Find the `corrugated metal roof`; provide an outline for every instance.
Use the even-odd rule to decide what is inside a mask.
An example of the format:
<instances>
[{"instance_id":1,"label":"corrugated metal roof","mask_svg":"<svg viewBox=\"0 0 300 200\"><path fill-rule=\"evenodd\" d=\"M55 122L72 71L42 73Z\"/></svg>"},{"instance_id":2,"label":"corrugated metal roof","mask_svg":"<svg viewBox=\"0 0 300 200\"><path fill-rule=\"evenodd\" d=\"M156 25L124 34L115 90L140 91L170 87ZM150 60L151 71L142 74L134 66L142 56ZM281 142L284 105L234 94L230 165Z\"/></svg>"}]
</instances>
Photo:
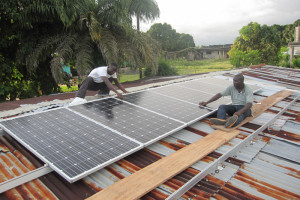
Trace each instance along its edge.
<instances>
[{"instance_id":1,"label":"corrugated metal roof","mask_svg":"<svg viewBox=\"0 0 300 200\"><path fill-rule=\"evenodd\" d=\"M206 199L210 198L221 199L300 199L300 150L299 124L300 116L300 101L298 100L277 120L266 129L263 134L241 149L233 156L218 166L217 170L200 181L180 198L182 199ZM44 176L32 183L25 184L10 191L0 194L0 198L9 199L83 199L103 189L158 160L199 139L214 131L206 118L189 126L154 144L102 169L75 183L69 184L53 173ZM144 196L140 199L165 199L176 190L211 164L224 154L232 149L261 126L265 122L274 116L290 102L291 98L287 98L271 108L258 118L240 127L241 134L187 169ZM19 163L34 163L33 168L27 170L31 170L42 165L39 161L34 158L26 159L31 156L25 149L15 151L17 143L11 139L4 143L0 141L0 159L4 159L5 166L0 167L1 173L6 170L24 174L26 170L21 168ZM267 87L255 95L256 102L277 92L278 88ZM275 72L272 68L268 73ZM266 67L260 70L267 70Z\"/></svg>"}]
</instances>

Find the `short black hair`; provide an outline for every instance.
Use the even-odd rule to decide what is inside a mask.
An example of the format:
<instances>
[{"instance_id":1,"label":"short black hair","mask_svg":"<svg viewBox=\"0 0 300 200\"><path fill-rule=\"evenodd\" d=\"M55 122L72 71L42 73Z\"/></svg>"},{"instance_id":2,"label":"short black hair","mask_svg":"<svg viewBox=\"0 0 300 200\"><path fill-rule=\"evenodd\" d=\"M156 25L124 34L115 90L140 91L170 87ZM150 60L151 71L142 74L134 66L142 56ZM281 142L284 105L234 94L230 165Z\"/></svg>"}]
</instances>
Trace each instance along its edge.
<instances>
[{"instance_id":1,"label":"short black hair","mask_svg":"<svg viewBox=\"0 0 300 200\"><path fill-rule=\"evenodd\" d=\"M113 62L113 64L112 62L109 66L114 68L117 69L118 67L118 65L117 64Z\"/></svg>"},{"instance_id":2,"label":"short black hair","mask_svg":"<svg viewBox=\"0 0 300 200\"><path fill-rule=\"evenodd\" d=\"M236 78L242 82L244 82L244 77L242 73L239 73L235 75Z\"/></svg>"}]
</instances>

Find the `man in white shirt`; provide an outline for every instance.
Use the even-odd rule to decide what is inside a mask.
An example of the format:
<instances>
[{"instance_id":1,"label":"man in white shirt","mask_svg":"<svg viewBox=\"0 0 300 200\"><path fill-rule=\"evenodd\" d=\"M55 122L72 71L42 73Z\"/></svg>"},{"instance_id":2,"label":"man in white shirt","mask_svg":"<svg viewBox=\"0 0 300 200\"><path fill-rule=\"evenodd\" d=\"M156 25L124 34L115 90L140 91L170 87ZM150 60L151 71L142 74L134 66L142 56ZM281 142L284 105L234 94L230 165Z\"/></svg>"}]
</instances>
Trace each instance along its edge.
<instances>
[{"instance_id":1,"label":"man in white shirt","mask_svg":"<svg viewBox=\"0 0 300 200\"><path fill-rule=\"evenodd\" d=\"M100 90L98 94L102 96L108 96L110 91L111 90L115 92L120 99L123 99L123 97L113 86L111 82L114 81L115 85L121 90L125 93L129 93L125 89L119 82L117 78L117 74L116 74L118 66L116 63L112 63L108 66L98 67L92 70L88 76L83 82L76 94L76 98L70 103L71 106L86 102L85 97L87 89L88 90L90 90L95 91Z\"/></svg>"},{"instance_id":2,"label":"man in white shirt","mask_svg":"<svg viewBox=\"0 0 300 200\"><path fill-rule=\"evenodd\" d=\"M211 122L216 125L223 125L228 128L235 126L242 122L246 117L251 116L252 112L251 110L253 102L253 92L251 88L244 83L244 77L241 73L234 76L233 81L233 85L228 87L222 92L215 95L210 99L206 102L200 102L199 105L202 106L206 106L207 104L217 100L223 96L231 96L232 104L230 105L220 105L217 112L217 118L210 119ZM229 118L226 116L229 115Z\"/></svg>"}]
</instances>

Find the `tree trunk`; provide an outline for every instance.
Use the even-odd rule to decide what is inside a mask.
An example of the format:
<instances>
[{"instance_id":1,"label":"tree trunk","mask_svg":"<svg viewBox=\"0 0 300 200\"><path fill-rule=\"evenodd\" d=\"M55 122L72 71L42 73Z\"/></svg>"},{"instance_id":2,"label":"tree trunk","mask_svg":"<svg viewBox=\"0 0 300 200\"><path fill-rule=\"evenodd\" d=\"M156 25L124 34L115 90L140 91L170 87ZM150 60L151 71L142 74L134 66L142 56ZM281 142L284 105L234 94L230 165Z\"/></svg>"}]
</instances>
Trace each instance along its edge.
<instances>
[{"instance_id":1,"label":"tree trunk","mask_svg":"<svg viewBox=\"0 0 300 200\"><path fill-rule=\"evenodd\" d=\"M137 31L140 32L140 20L138 14L137 17ZM142 70L142 66L139 66L139 71L140 79L142 79L142 74L143 76Z\"/></svg>"}]
</instances>

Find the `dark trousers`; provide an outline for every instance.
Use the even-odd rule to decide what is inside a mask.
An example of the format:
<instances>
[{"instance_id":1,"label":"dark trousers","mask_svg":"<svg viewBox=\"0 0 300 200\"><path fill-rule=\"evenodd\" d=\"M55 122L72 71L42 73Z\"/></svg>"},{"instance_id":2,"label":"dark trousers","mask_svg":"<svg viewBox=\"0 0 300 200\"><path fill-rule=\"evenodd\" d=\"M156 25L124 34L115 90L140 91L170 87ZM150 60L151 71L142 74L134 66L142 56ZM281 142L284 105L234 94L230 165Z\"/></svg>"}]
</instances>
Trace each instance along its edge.
<instances>
[{"instance_id":1,"label":"dark trousers","mask_svg":"<svg viewBox=\"0 0 300 200\"><path fill-rule=\"evenodd\" d=\"M87 77L80 86L80 87L76 94L76 97L85 98L86 92L88 90L96 91L99 90L101 91L101 94L109 94L110 90L104 82L100 83L98 83L94 82L92 77ZM113 79L111 78L109 78L109 80L111 83Z\"/></svg>"},{"instance_id":2,"label":"dark trousers","mask_svg":"<svg viewBox=\"0 0 300 200\"><path fill-rule=\"evenodd\" d=\"M231 116L236 112L240 110L245 106L243 105L220 105L217 112L217 118L226 120L227 115L230 116ZM238 119L234 125L235 126L239 124L247 117L252 115L251 110L250 108L249 110L248 110L238 117Z\"/></svg>"}]
</instances>

